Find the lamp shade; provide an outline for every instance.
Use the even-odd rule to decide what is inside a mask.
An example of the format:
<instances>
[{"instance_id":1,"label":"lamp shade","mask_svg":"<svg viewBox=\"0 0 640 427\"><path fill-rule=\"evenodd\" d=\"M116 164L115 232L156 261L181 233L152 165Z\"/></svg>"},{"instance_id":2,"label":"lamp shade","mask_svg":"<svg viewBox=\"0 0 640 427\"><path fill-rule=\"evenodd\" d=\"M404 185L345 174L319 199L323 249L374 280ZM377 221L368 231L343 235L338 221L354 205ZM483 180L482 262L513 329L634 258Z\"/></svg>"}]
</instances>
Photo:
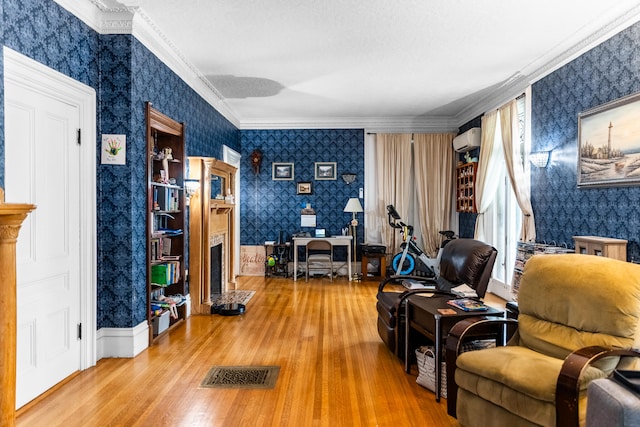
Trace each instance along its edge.
<instances>
[{"instance_id":1,"label":"lamp shade","mask_svg":"<svg viewBox=\"0 0 640 427\"><path fill-rule=\"evenodd\" d=\"M348 212L352 213L363 212L363 209L361 204L358 198L350 198L347 203L347 204L344 209L344 212Z\"/></svg>"}]
</instances>

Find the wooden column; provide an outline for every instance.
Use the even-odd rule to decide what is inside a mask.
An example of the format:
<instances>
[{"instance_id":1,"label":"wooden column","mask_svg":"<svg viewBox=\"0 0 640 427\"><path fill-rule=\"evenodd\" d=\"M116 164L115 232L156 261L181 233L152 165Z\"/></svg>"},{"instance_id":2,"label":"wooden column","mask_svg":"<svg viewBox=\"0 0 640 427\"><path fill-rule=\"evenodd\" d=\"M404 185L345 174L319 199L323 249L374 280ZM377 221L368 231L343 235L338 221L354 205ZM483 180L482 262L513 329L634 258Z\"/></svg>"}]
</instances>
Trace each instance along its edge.
<instances>
[{"instance_id":1,"label":"wooden column","mask_svg":"<svg viewBox=\"0 0 640 427\"><path fill-rule=\"evenodd\" d=\"M16 260L16 244L19 231L22 224L28 213L35 209L35 205L27 204L4 204L4 191L0 188L0 299L2 306L0 313L0 336L2 337L0 355L0 426L15 426L16 385L16 351L17 319Z\"/></svg>"}]
</instances>

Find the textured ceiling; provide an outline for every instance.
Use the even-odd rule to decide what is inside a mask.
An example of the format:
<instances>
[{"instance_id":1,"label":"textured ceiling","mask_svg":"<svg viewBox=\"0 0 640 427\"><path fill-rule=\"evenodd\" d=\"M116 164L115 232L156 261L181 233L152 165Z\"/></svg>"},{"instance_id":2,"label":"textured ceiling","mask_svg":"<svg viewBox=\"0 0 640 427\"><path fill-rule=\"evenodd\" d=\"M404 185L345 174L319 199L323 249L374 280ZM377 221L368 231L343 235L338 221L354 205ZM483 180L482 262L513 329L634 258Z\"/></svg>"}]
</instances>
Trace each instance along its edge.
<instances>
[{"instance_id":1,"label":"textured ceiling","mask_svg":"<svg viewBox=\"0 0 640 427\"><path fill-rule=\"evenodd\" d=\"M570 58L571 52L609 34L604 31L633 19L640 8L638 0L620 0L613 2L586 0L496 0L480 2L476 0L331 0L315 1L259 0L234 1L228 0L102 0L103 5L135 7L204 78L211 82L242 127L258 127L262 124L364 123L387 122L419 123L438 122L460 124L481 113L499 94L519 90L560 62Z\"/></svg>"}]
</instances>

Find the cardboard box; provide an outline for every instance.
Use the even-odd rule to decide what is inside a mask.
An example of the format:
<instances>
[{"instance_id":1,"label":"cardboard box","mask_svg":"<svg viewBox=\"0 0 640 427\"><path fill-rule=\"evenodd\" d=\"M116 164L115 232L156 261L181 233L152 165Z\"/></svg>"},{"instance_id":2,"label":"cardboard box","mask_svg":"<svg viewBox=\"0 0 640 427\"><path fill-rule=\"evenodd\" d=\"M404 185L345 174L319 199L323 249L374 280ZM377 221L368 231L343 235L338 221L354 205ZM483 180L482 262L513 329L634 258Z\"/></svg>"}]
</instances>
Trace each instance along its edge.
<instances>
[{"instance_id":1,"label":"cardboard box","mask_svg":"<svg viewBox=\"0 0 640 427\"><path fill-rule=\"evenodd\" d=\"M153 335L158 335L168 329L169 325L170 318L169 311L165 311L159 316L155 316L152 320Z\"/></svg>"}]
</instances>

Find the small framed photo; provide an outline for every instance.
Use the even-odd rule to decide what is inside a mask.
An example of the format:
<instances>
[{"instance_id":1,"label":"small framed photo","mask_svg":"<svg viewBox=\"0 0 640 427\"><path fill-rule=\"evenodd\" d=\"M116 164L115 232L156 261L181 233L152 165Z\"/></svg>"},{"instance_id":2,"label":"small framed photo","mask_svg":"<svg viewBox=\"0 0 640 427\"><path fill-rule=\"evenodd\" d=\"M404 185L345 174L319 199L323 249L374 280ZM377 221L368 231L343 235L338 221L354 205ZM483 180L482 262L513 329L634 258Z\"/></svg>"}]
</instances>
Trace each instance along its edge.
<instances>
[{"instance_id":1,"label":"small framed photo","mask_svg":"<svg viewBox=\"0 0 640 427\"><path fill-rule=\"evenodd\" d=\"M277 163L275 161L272 165L272 180L294 180L294 163Z\"/></svg>"},{"instance_id":2,"label":"small framed photo","mask_svg":"<svg viewBox=\"0 0 640 427\"><path fill-rule=\"evenodd\" d=\"M308 195L312 194L312 183L310 182L298 182L297 185L297 194L300 195Z\"/></svg>"},{"instance_id":3,"label":"small framed photo","mask_svg":"<svg viewBox=\"0 0 640 427\"><path fill-rule=\"evenodd\" d=\"M315 180L336 180L337 173L336 172L336 162L315 162Z\"/></svg>"}]
</instances>

